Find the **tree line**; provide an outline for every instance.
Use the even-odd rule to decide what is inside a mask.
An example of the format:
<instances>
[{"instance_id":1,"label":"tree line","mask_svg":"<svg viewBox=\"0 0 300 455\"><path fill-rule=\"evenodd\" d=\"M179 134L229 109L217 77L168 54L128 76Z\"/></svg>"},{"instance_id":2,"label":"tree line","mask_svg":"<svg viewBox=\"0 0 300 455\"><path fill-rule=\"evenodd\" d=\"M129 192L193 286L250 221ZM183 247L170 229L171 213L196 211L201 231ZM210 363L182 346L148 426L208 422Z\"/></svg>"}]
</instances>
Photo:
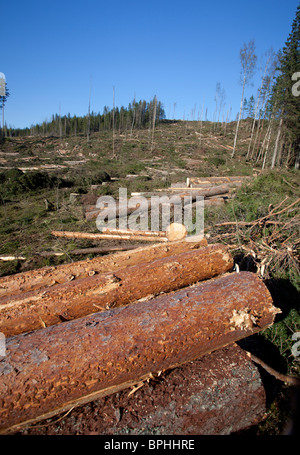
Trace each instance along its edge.
<instances>
[{"instance_id":1,"label":"tree line","mask_svg":"<svg viewBox=\"0 0 300 455\"><path fill-rule=\"evenodd\" d=\"M46 120L41 123L33 125L30 127L21 129L15 128L7 128L6 134L12 137L34 135L64 137L69 136L86 135L88 138L91 133L116 130L121 133L125 131L132 131L135 129L150 128L165 118L165 112L162 103L155 97L149 102L142 100L138 101L134 100L126 107L122 106L121 108L115 106L111 108L105 105L102 113L93 111L89 112L84 116L78 116L69 114L65 115L57 114L53 115L50 121Z\"/></svg>"}]
</instances>

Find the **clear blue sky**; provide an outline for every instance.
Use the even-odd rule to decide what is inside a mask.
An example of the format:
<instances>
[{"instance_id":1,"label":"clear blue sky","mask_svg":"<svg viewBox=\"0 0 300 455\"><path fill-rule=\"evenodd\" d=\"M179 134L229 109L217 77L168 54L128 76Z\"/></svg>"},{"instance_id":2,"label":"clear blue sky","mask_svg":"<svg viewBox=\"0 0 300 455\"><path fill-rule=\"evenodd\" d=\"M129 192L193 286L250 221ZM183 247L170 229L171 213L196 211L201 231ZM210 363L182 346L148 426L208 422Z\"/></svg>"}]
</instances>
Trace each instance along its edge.
<instances>
[{"instance_id":1,"label":"clear blue sky","mask_svg":"<svg viewBox=\"0 0 300 455\"><path fill-rule=\"evenodd\" d=\"M21 128L42 122L61 110L61 114L86 115L91 83L91 110L102 113L104 105L113 106L113 86L115 86L115 106L127 106L133 98L149 100L156 94L164 106L167 117L173 118L174 103L176 103L175 118L192 118L192 112L196 105L196 120L203 104L210 117L213 113L216 83L220 82L226 93L226 109L231 105L233 119L238 111L241 96L239 51L245 42L254 38L259 62L262 56L272 46L276 52L283 47L290 32L299 0L252 0L248 2L234 0L220 1L195 0L107 1L54 0L50 1L12 1L3 6L5 17L1 21L1 46L0 71L5 74L11 95L6 104L5 119L8 125ZM255 85L247 89L246 96L256 95L259 73L254 80Z\"/></svg>"}]
</instances>

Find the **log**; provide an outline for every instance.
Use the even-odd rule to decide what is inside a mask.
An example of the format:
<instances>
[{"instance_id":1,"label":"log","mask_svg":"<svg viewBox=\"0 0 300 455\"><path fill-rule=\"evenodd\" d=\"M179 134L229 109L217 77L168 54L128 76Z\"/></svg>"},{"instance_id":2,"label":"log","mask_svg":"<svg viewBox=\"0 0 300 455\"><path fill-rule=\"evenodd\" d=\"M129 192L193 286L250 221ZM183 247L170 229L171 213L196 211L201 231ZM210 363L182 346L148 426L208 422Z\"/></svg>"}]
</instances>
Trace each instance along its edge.
<instances>
[{"instance_id":1,"label":"log","mask_svg":"<svg viewBox=\"0 0 300 455\"><path fill-rule=\"evenodd\" d=\"M200 248L207 245L207 240L204 238L201 239L191 236L182 241L163 243L152 245L142 246L130 252L121 252L102 257L102 256L57 266L45 267L35 270L23 272L8 276L0 277L0 298L25 292L44 288L68 281L72 276L74 279L88 277L90 273L96 273L113 272L124 267L136 265L143 262L147 263L157 259L167 257Z\"/></svg>"},{"instance_id":2,"label":"log","mask_svg":"<svg viewBox=\"0 0 300 455\"><path fill-rule=\"evenodd\" d=\"M26 260L26 257L20 256L10 256L6 255L8 256L0 256L0 260L5 261L24 260Z\"/></svg>"},{"instance_id":3,"label":"log","mask_svg":"<svg viewBox=\"0 0 300 455\"><path fill-rule=\"evenodd\" d=\"M166 230L166 235L168 239L168 240L173 241L180 240L186 237L187 235L187 229L183 224L177 223L173 223L169 225Z\"/></svg>"},{"instance_id":4,"label":"log","mask_svg":"<svg viewBox=\"0 0 300 455\"><path fill-rule=\"evenodd\" d=\"M191 196L194 200L198 196L207 197L224 194L229 192L230 190L229 186L224 184L209 188L199 189L195 189L187 188L183 191L177 193L173 191L166 190L162 190L147 192L131 193L132 196L140 196L150 198L154 196L160 196L158 197L166 196L171 197L178 196L182 201L186 197ZM180 200L179 203L183 203Z\"/></svg>"},{"instance_id":5,"label":"log","mask_svg":"<svg viewBox=\"0 0 300 455\"><path fill-rule=\"evenodd\" d=\"M210 184L221 184L239 182L243 182L251 179L251 177L249 176L215 176L213 177L191 177L187 178L187 186L191 185L192 184L203 184L201 183Z\"/></svg>"},{"instance_id":6,"label":"log","mask_svg":"<svg viewBox=\"0 0 300 455\"><path fill-rule=\"evenodd\" d=\"M144 263L118 270L114 273L97 274L84 278L75 280L40 291L33 291L14 296L3 297L0 302L0 330L6 337L11 336L85 316L89 314L133 303L140 299L146 299L162 293L167 293L232 270L233 266L233 259L225 246L216 244L189 252L185 252L174 256L155 260L150 263Z\"/></svg>"},{"instance_id":7,"label":"log","mask_svg":"<svg viewBox=\"0 0 300 455\"><path fill-rule=\"evenodd\" d=\"M59 231L51 231L51 235L58 237L62 237L72 239L80 239L103 240L133 240L131 239L138 240L146 241L161 242L168 242L168 238L159 236L151 236L137 235L133 236L132 234L125 234L91 233L79 232Z\"/></svg>"},{"instance_id":8,"label":"log","mask_svg":"<svg viewBox=\"0 0 300 455\"><path fill-rule=\"evenodd\" d=\"M37 421L65 412L74 407L127 388L160 372L186 363L260 331L272 325L278 310L273 305L269 291L257 275L246 271L210 280L173 293L160 296L149 302L142 301L134 305L129 305L9 338L6 341L6 355L0 363L0 394L1 398L0 419L0 434L9 433Z\"/></svg>"},{"instance_id":9,"label":"log","mask_svg":"<svg viewBox=\"0 0 300 455\"><path fill-rule=\"evenodd\" d=\"M133 207L128 207L127 204L118 204L117 203L116 208L108 209L109 208L101 209L97 208L97 205L91 206L90 205L85 207L84 210L85 217L87 221L89 221L97 218L97 216L105 210L106 215L110 218L109 219L113 218L116 216L118 218L122 218L127 216L135 211L140 207L140 203L138 203Z\"/></svg>"},{"instance_id":10,"label":"log","mask_svg":"<svg viewBox=\"0 0 300 455\"><path fill-rule=\"evenodd\" d=\"M76 249L69 251L68 252L68 254L73 255L95 254L101 254L114 252L119 251L126 251L135 249L139 247L139 244L135 245L131 245L115 247L98 247L82 248ZM66 254L65 252L43 251L39 253L36 253L40 256L45 257L58 256L62 256Z\"/></svg>"},{"instance_id":11,"label":"log","mask_svg":"<svg viewBox=\"0 0 300 455\"><path fill-rule=\"evenodd\" d=\"M139 434L156 435L228 435L246 429L262 420L266 410L266 393L259 370L249 359L244 351L237 344L233 344L168 371L153 379L140 383L134 388L124 390L116 394L97 400L73 410L69 415L46 420L36 427L25 429L21 433L28 435L72 435L76 426L76 434L119 435L135 435Z\"/></svg>"},{"instance_id":12,"label":"log","mask_svg":"<svg viewBox=\"0 0 300 455\"><path fill-rule=\"evenodd\" d=\"M107 209L107 213L110 219L113 219L123 217L139 209L140 214L160 205L162 202L150 199L155 196L160 198L166 196L170 198L170 205L188 204L197 200L197 197L201 197L208 198L214 196L219 196L230 193L230 185L220 185L209 188L201 189L194 189L188 188L184 191L176 192L167 190L147 192L131 193L132 196L136 197L140 196L143 197L143 205L139 204L134 208L126 210L126 206L122 209L122 213L118 208L109 210ZM95 206L87 206L85 209L85 218L90 221L97 218L97 217L102 211ZM174 200L174 196L178 196L177 200ZM146 203L144 198L148 199Z\"/></svg>"},{"instance_id":13,"label":"log","mask_svg":"<svg viewBox=\"0 0 300 455\"><path fill-rule=\"evenodd\" d=\"M137 235L147 236L151 236L166 237L166 231L147 231L139 230L123 229L103 228L101 233L109 234L132 235L133 237Z\"/></svg>"}]
</instances>

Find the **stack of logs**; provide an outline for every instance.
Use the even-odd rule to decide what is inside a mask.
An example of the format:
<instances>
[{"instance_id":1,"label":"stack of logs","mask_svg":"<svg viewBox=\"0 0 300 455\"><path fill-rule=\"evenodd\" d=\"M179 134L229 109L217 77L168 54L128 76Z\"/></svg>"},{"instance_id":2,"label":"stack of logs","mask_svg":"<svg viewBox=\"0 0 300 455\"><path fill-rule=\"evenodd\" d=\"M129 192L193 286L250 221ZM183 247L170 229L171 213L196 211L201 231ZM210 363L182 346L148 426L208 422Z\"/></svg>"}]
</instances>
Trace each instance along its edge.
<instances>
[{"instance_id":1,"label":"stack of logs","mask_svg":"<svg viewBox=\"0 0 300 455\"><path fill-rule=\"evenodd\" d=\"M183 432L195 434L224 433L256 423L263 415L265 398L257 369L234 343L273 324L277 310L267 289L257 275L247 272L233 273L233 258L222 244L208 245L205 239L193 242L184 240L153 244L132 250L58 266L45 268L0 278L0 331L5 337L5 355L0 358L0 434L15 433L38 422L109 395L116 397L116 393L156 377L163 377L164 372L183 368L183 387L174 392L172 410L169 418L167 408L161 407L166 422L183 408L176 405L176 394L186 401L185 414L194 423L190 428L179 419L173 429L178 432L180 424ZM223 378L217 385L223 384L218 403L209 401L213 388L211 380L214 375ZM149 433L163 420L154 415L141 415L141 420L146 419ZM254 381L240 381L244 402L239 401L240 391L235 379L246 374L246 369ZM227 415L236 413L236 422L229 427L224 415L225 408ZM199 388L189 396L192 383ZM165 426L160 433L173 431L170 427ZM151 412L159 412L155 402ZM222 390L229 399L222 401ZM190 376L185 378L184 367Z\"/></svg>"},{"instance_id":2,"label":"stack of logs","mask_svg":"<svg viewBox=\"0 0 300 455\"><path fill-rule=\"evenodd\" d=\"M230 176L226 177L215 177L187 178L186 182L173 183L170 188L159 189L149 192L135 192L131 193L132 199L130 203L118 201L116 209L116 217L124 217L138 210L142 212L146 210L150 210L158 202L150 198L154 196L159 197L166 196L170 198L175 195L179 196L178 202L195 206L197 196L202 196L204 199L204 206L219 206L224 204L228 199L232 198L235 189L240 187L248 182L251 177L245 176ZM96 219L98 215L104 208L97 206L97 196L90 195L89 198L85 197L83 199L84 218L89 221ZM160 201L160 208L164 205L173 205L177 203L170 199L170 201ZM112 215L107 211L107 214L111 219ZM115 214L114 206L113 210Z\"/></svg>"}]
</instances>

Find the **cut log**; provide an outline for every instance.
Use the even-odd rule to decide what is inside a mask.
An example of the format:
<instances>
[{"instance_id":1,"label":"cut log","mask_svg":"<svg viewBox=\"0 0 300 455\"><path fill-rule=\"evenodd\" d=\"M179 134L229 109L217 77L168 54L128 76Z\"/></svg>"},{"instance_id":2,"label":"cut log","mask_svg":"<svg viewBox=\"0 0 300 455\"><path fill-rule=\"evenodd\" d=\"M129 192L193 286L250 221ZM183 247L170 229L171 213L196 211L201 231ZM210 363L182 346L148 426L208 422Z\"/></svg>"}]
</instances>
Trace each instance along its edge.
<instances>
[{"instance_id":1,"label":"cut log","mask_svg":"<svg viewBox=\"0 0 300 455\"><path fill-rule=\"evenodd\" d=\"M230 185L221 185L208 188L192 189L187 187L185 191L176 192L167 190L147 192L131 193L132 196L137 197L143 197L143 203L137 205L135 208L126 210L126 205L122 210L116 209L107 210L107 213L110 219L114 219L126 216L131 213L139 209L140 214L141 213L148 211L162 204L179 205L184 205L197 200L197 197L202 197L207 198L217 196L226 195L230 193ZM86 220L91 220L96 219L98 215L103 212L95 206L87 206L84 210ZM170 202L151 199L154 197L162 198L162 197L166 196L170 198Z\"/></svg>"},{"instance_id":2,"label":"cut log","mask_svg":"<svg viewBox=\"0 0 300 455\"><path fill-rule=\"evenodd\" d=\"M68 251L68 254L72 255L97 254L101 254L114 252L119 251L126 251L135 249L139 247L140 245L138 244L136 245L131 245L115 247L99 247L81 248ZM40 256L45 257L58 256L62 256L66 254L65 252L44 251L37 254Z\"/></svg>"},{"instance_id":3,"label":"cut log","mask_svg":"<svg viewBox=\"0 0 300 455\"><path fill-rule=\"evenodd\" d=\"M125 217L129 215L135 211L140 207L140 203L138 203L133 207L128 207L127 204L118 204L117 203L116 208L107 209L109 208L102 209L98 209L96 205L92 206L87 206L84 208L85 218L89 221L97 218L97 216L105 210L106 215L110 219L117 217L117 218L121 218Z\"/></svg>"},{"instance_id":4,"label":"cut log","mask_svg":"<svg viewBox=\"0 0 300 455\"><path fill-rule=\"evenodd\" d=\"M0 260L3 261L7 261L22 260L26 260L26 257L20 256L10 256L6 255L8 256L0 256Z\"/></svg>"},{"instance_id":5,"label":"cut log","mask_svg":"<svg viewBox=\"0 0 300 455\"><path fill-rule=\"evenodd\" d=\"M151 236L137 235L133 236L132 234L125 234L91 233L77 232L61 231L52 231L51 233L53 236L74 239L81 239L104 240L133 240L131 239L137 240L157 242L167 242L169 238L158 236Z\"/></svg>"},{"instance_id":6,"label":"cut log","mask_svg":"<svg viewBox=\"0 0 300 455\"><path fill-rule=\"evenodd\" d=\"M229 271L233 269L233 259L225 246L216 244L196 250L165 258L156 260L150 263L144 263L118 270L114 273L96 274L83 279L72 280L67 283L52 286L44 291L33 291L14 296L3 297L0 301L0 330L6 337L15 335L77 318L83 317L89 314L133 303L140 299L146 299L162 293L170 292Z\"/></svg>"},{"instance_id":7,"label":"cut log","mask_svg":"<svg viewBox=\"0 0 300 455\"><path fill-rule=\"evenodd\" d=\"M25 272L18 273L14 275L0 277L0 297L12 295L44 288L68 281L71 277L80 278L88 277L90 273L98 273L113 272L124 267L136 265L140 263L147 263L157 259L167 257L200 248L207 245L207 240L204 238L201 239L191 236L182 241L164 243L147 246L142 246L129 252L121 252L102 257L102 256L94 258L61 265L54 267L43 267L39 269Z\"/></svg>"},{"instance_id":8,"label":"cut log","mask_svg":"<svg viewBox=\"0 0 300 455\"><path fill-rule=\"evenodd\" d=\"M131 193L132 196L140 196L150 198L154 196L159 197L165 196L170 197L178 196L179 199L183 199L186 197L191 196L192 198L196 198L196 196L208 197L214 195L219 195L230 192L230 189L228 185L222 184L224 185L220 185L202 189L195 189L187 188L182 191L177 192L171 191L167 189L163 190L149 192Z\"/></svg>"},{"instance_id":9,"label":"cut log","mask_svg":"<svg viewBox=\"0 0 300 455\"><path fill-rule=\"evenodd\" d=\"M0 419L0 433L8 433L35 422L69 410L74 407L127 388L162 371L179 366L271 326L278 311L273 305L269 291L257 275L246 271L211 280L170 294L160 296L149 302L143 302L118 308L6 339L6 355L0 363L0 394L1 398Z\"/></svg>"},{"instance_id":10,"label":"cut log","mask_svg":"<svg viewBox=\"0 0 300 455\"><path fill-rule=\"evenodd\" d=\"M249 176L215 176L213 177L191 177L187 178L187 186L192 185L205 183L206 184L222 184L240 182L244 182L249 180L252 178Z\"/></svg>"},{"instance_id":11,"label":"cut log","mask_svg":"<svg viewBox=\"0 0 300 455\"><path fill-rule=\"evenodd\" d=\"M107 397L92 402L76 409L62 419L56 417L46 420L36 427L25 429L21 432L30 435L74 435L74 422L76 426L76 434L83 434L112 435L135 435L139 434L156 435L228 435L246 429L260 422L266 411L266 393L258 367L250 361L246 353L236 344L232 344L179 367L163 373L159 376L139 384L135 388L127 389Z\"/></svg>"},{"instance_id":12,"label":"cut log","mask_svg":"<svg viewBox=\"0 0 300 455\"><path fill-rule=\"evenodd\" d=\"M123 229L103 228L102 233L106 234L110 234L117 235L115 234L122 235L132 235L133 237L137 235L140 236L144 236L167 237L166 232L164 231L147 231L139 230Z\"/></svg>"},{"instance_id":13,"label":"cut log","mask_svg":"<svg viewBox=\"0 0 300 455\"><path fill-rule=\"evenodd\" d=\"M183 224L177 223L173 223L169 225L166 230L166 235L168 239L168 240L172 241L181 240L187 236L187 229Z\"/></svg>"}]
</instances>

